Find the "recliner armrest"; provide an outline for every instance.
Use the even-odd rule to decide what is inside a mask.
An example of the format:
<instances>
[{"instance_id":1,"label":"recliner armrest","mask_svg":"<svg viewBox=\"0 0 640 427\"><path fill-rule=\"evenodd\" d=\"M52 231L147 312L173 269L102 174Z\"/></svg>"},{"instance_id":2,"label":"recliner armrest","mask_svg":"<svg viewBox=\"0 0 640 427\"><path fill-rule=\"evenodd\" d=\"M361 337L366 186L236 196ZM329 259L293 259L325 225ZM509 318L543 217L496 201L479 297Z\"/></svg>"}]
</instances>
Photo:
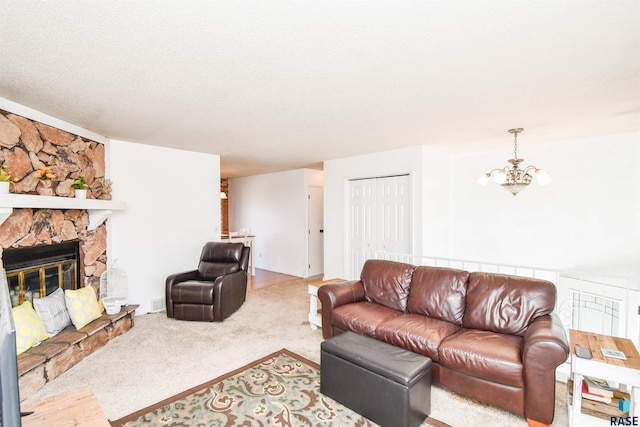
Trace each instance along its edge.
<instances>
[{"instance_id":1,"label":"recliner armrest","mask_svg":"<svg viewBox=\"0 0 640 427\"><path fill-rule=\"evenodd\" d=\"M247 271L242 270L218 277L214 282L214 317L216 321L222 321L236 311L244 302L246 298L247 282Z\"/></svg>"},{"instance_id":2,"label":"recliner armrest","mask_svg":"<svg viewBox=\"0 0 640 427\"><path fill-rule=\"evenodd\" d=\"M550 424L554 418L555 396L555 376L556 368L567 360L570 353L570 347L565 330L559 318L554 312L549 315L542 316L534 320L528 328L524 336L522 351L523 373L526 393L525 400L525 414L526 418L544 423Z\"/></svg>"},{"instance_id":3,"label":"recliner armrest","mask_svg":"<svg viewBox=\"0 0 640 427\"><path fill-rule=\"evenodd\" d=\"M322 325L323 337L327 339L333 336L332 315L333 309L342 305L361 301L365 301L365 293L363 283L359 280L340 283L323 285L318 290L318 296L322 305Z\"/></svg>"},{"instance_id":4,"label":"recliner armrest","mask_svg":"<svg viewBox=\"0 0 640 427\"><path fill-rule=\"evenodd\" d=\"M173 274L168 276L165 283L172 285L176 283L183 282L189 280L200 280L200 278L198 270L190 270L192 271L187 271Z\"/></svg>"},{"instance_id":5,"label":"recliner armrest","mask_svg":"<svg viewBox=\"0 0 640 427\"><path fill-rule=\"evenodd\" d=\"M198 280L200 276L198 270L191 270L170 275L166 278L165 289L165 301L168 318L174 318L173 303L171 296L171 289L173 285L182 282L190 280Z\"/></svg>"}]
</instances>

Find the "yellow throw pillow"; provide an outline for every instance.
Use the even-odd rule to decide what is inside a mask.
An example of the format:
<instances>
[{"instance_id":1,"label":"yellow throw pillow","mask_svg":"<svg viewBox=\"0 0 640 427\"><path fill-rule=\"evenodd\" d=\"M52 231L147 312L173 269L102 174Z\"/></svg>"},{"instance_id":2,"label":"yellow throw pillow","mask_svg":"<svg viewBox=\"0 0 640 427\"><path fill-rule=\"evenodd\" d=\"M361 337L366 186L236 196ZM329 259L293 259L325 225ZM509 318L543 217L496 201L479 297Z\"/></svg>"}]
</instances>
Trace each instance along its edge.
<instances>
[{"instance_id":1,"label":"yellow throw pillow","mask_svg":"<svg viewBox=\"0 0 640 427\"><path fill-rule=\"evenodd\" d=\"M45 340L49 337L45 327L40 318L35 311L30 301L26 301L22 304L12 309L13 316L16 330L16 346L18 355Z\"/></svg>"},{"instance_id":2,"label":"yellow throw pillow","mask_svg":"<svg viewBox=\"0 0 640 427\"><path fill-rule=\"evenodd\" d=\"M65 290L65 299L67 310L72 322L77 329L80 329L101 316L101 312L97 300L95 292L92 286L88 286L75 290Z\"/></svg>"}]
</instances>

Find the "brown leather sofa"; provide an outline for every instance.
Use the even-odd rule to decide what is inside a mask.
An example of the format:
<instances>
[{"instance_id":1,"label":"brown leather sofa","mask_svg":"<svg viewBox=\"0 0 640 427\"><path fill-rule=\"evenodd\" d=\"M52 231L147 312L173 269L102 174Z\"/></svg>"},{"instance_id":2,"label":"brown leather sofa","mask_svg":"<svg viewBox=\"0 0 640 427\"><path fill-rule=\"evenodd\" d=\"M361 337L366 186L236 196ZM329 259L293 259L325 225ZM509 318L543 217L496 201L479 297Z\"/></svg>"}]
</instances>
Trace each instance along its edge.
<instances>
[{"instance_id":1,"label":"brown leather sofa","mask_svg":"<svg viewBox=\"0 0 640 427\"><path fill-rule=\"evenodd\" d=\"M557 316L553 313L556 297L556 286L548 281L521 277L434 267L420 267L386 260L369 260L364 265L360 280L322 286L318 292L322 307L322 329L325 340L349 330L428 356L433 360L433 382L451 390L527 418L531 425L549 424L553 421L555 404L555 369L567 359L570 349L565 331Z\"/></svg>"},{"instance_id":2,"label":"brown leather sofa","mask_svg":"<svg viewBox=\"0 0 640 427\"><path fill-rule=\"evenodd\" d=\"M248 278L247 274L250 250L241 243L231 243L209 242L204 245L197 269L170 275L166 280L166 298L167 316L181 320L204 321L222 321L232 314L245 302Z\"/></svg>"}]
</instances>

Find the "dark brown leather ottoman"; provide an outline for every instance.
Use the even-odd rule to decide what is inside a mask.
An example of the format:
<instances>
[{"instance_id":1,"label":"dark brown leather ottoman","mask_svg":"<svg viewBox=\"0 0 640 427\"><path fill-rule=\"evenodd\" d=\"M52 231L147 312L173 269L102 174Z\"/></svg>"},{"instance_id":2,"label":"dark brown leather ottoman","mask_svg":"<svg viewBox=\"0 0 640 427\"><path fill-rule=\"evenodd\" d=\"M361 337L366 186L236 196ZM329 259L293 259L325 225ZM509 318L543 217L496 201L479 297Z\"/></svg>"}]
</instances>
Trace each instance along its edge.
<instances>
[{"instance_id":1,"label":"dark brown leather ottoman","mask_svg":"<svg viewBox=\"0 0 640 427\"><path fill-rule=\"evenodd\" d=\"M380 341L351 332L346 332L321 343L321 392L381 426L391 426L418 427L430 413L431 397L431 359L426 357Z\"/></svg>"}]
</instances>

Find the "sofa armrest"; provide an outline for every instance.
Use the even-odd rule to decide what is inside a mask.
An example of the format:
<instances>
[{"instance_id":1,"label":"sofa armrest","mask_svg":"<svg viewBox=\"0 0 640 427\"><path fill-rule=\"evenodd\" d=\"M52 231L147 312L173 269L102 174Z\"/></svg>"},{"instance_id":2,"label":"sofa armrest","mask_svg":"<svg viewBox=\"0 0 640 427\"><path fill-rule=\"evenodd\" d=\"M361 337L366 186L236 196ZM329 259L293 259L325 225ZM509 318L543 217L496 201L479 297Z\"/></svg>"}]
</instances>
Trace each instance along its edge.
<instances>
[{"instance_id":1,"label":"sofa armrest","mask_svg":"<svg viewBox=\"0 0 640 427\"><path fill-rule=\"evenodd\" d=\"M525 414L526 418L550 425L554 417L555 399L555 378L556 368L567 360L570 353L570 348L564 327L555 313L548 315L542 316L534 320L525 333L522 350L523 372L525 387Z\"/></svg>"},{"instance_id":2,"label":"sofa armrest","mask_svg":"<svg viewBox=\"0 0 640 427\"><path fill-rule=\"evenodd\" d=\"M323 338L327 339L333 337L332 313L335 308L345 304L353 303L365 300L365 295L363 283L359 280L340 283L323 285L318 290L318 294L322 307L322 324Z\"/></svg>"},{"instance_id":3,"label":"sofa armrest","mask_svg":"<svg viewBox=\"0 0 640 427\"><path fill-rule=\"evenodd\" d=\"M199 274L198 270L191 270L170 275L166 278L165 289L165 300L167 315L170 319L174 317L173 306L173 302L171 296L171 290L174 284L190 280L199 280Z\"/></svg>"}]
</instances>

